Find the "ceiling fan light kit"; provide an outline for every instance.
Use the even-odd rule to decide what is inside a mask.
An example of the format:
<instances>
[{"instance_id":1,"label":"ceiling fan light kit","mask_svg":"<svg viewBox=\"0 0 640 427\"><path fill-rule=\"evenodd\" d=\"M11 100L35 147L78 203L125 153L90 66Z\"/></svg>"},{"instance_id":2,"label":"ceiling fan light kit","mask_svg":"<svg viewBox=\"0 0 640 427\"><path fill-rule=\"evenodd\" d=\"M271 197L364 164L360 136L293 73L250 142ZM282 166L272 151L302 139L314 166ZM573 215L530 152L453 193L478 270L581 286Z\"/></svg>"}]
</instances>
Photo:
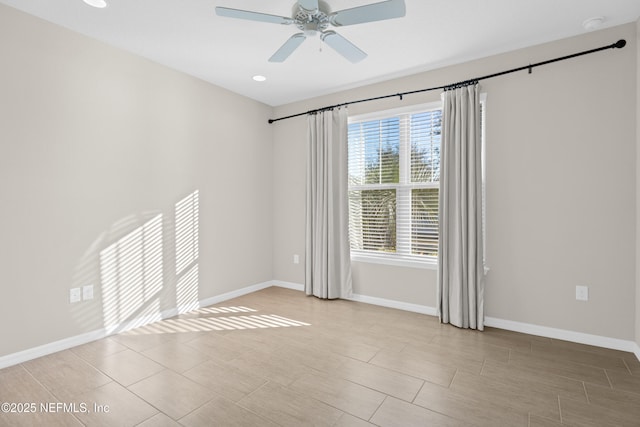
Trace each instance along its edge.
<instances>
[{"instance_id":1,"label":"ceiling fan light kit","mask_svg":"<svg viewBox=\"0 0 640 427\"><path fill-rule=\"evenodd\" d=\"M106 0L83 0L85 3L93 7L98 8L103 8L107 7L107 5Z\"/></svg>"},{"instance_id":2,"label":"ceiling fan light kit","mask_svg":"<svg viewBox=\"0 0 640 427\"><path fill-rule=\"evenodd\" d=\"M406 11L404 0L389 0L334 12L331 12L328 4L321 0L298 0L293 7L292 18L223 7L216 7L216 12L219 16L285 25L294 25L302 31L293 35L269 58L269 62L283 62L309 37L319 35L321 40L352 63L356 63L366 58L367 54L341 35L328 28L332 27L338 27L391 19L405 16Z\"/></svg>"}]
</instances>

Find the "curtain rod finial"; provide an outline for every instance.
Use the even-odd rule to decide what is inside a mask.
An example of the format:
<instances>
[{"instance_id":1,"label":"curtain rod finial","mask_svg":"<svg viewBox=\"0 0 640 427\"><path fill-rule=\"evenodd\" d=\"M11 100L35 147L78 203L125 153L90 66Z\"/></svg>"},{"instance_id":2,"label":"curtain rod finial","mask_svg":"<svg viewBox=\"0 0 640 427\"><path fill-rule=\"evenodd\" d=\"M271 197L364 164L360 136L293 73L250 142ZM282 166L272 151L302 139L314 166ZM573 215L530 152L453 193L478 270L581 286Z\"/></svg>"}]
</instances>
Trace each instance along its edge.
<instances>
[{"instance_id":1,"label":"curtain rod finial","mask_svg":"<svg viewBox=\"0 0 640 427\"><path fill-rule=\"evenodd\" d=\"M614 47L620 49L626 46L626 40L622 39L620 40L614 44Z\"/></svg>"}]
</instances>

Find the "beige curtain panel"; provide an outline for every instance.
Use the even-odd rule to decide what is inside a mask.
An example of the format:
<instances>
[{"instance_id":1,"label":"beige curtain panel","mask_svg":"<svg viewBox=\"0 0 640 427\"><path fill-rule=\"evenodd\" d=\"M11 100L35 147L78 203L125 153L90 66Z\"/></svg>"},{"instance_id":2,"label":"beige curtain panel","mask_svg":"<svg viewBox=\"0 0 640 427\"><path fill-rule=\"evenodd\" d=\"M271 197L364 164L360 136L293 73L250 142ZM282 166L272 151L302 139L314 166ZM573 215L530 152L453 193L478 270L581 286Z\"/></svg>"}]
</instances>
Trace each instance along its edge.
<instances>
[{"instance_id":1,"label":"beige curtain panel","mask_svg":"<svg viewBox=\"0 0 640 427\"><path fill-rule=\"evenodd\" d=\"M315 113L308 116L308 136L306 198L306 215L305 288L306 294L325 299L351 297L352 285L350 250L348 231L348 158L347 107Z\"/></svg>"},{"instance_id":2,"label":"beige curtain panel","mask_svg":"<svg viewBox=\"0 0 640 427\"><path fill-rule=\"evenodd\" d=\"M441 171L439 201L440 205L439 217L440 233L438 260L438 311L441 322L451 324L461 328L484 330L484 275L483 252L482 201L482 151L479 88L476 84L446 91L444 95L441 159Z\"/></svg>"}]
</instances>

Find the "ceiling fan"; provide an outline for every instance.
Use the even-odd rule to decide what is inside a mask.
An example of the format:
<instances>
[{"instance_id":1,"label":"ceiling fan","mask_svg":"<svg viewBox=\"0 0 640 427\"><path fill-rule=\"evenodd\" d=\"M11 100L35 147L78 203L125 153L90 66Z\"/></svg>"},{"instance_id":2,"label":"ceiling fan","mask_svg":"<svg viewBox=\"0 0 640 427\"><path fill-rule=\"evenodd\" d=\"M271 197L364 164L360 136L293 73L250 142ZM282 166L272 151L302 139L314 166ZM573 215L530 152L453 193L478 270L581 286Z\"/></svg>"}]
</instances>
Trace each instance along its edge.
<instances>
[{"instance_id":1,"label":"ceiling fan","mask_svg":"<svg viewBox=\"0 0 640 427\"><path fill-rule=\"evenodd\" d=\"M286 17L250 11L221 7L216 7L216 13L220 16L285 25L294 25L302 31L293 35L269 58L269 62L283 62L309 37L319 35L320 39L352 63L358 62L366 58L367 54L341 35L328 28L332 26L337 27L391 19L405 16L405 7L404 0L389 0L334 12L331 12L327 3L321 0L298 0L293 7L292 17Z\"/></svg>"}]
</instances>

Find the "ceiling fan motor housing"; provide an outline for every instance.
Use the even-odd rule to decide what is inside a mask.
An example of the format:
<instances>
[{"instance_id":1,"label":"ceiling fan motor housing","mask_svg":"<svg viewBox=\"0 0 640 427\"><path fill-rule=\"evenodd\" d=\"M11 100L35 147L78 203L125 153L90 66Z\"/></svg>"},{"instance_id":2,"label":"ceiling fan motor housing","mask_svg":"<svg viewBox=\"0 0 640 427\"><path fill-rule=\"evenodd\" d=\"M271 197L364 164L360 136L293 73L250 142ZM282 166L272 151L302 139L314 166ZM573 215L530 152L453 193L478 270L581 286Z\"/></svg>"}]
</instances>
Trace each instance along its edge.
<instances>
[{"instance_id":1,"label":"ceiling fan motor housing","mask_svg":"<svg viewBox=\"0 0 640 427\"><path fill-rule=\"evenodd\" d=\"M330 9L328 4L323 1L318 1L318 9L309 11L305 9L297 2L293 5L293 18L298 29L304 32L306 36L314 36L319 32L321 33L327 30L331 24L330 19Z\"/></svg>"}]
</instances>

